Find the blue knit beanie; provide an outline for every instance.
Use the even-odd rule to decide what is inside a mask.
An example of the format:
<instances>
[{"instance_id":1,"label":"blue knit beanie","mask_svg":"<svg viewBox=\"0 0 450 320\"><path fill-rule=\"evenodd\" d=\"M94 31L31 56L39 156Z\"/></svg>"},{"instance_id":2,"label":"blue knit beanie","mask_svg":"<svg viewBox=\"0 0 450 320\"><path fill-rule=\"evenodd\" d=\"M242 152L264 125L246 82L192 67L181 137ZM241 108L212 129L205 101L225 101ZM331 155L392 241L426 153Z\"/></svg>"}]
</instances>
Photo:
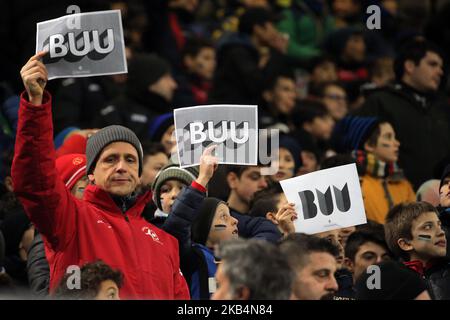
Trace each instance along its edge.
<instances>
[{"instance_id":1,"label":"blue knit beanie","mask_svg":"<svg viewBox=\"0 0 450 320\"><path fill-rule=\"evenodd\" d=\"M295 174L302 165L301 154L302 149L299 143L295 139L290 136L286 135L280 135L279 142L279 148L284 148L288 150L291 154L295 162L294 173Z\"/></svg>"},{"instance_id":2,"label":"blue knit beanie","mask_svg":"<svg viewBox=\"0 0 450 320\"><path fill-rule=\"evenodd\" d=\"M156 142L160 142L162 137L166 131L170 126L174 124L174 119L173 112L169 112L171 113L166 113L156 117L152 119L149 129L149 136L152 141Z\"/></svg>"},{"instance_id":3,"label":"blue knit beanie","mask_svg":"<svg viewBox=\"0 0 450 320\"><path fill-rule=\"evenodd\" d=\"M336 149L337 153L344 153L363 149L364 144L378 124L381 122L377 117L369 117L347 116L339 122L336 125L333 132L333 136L332 140Z\"/></svg>"}]
</instances>

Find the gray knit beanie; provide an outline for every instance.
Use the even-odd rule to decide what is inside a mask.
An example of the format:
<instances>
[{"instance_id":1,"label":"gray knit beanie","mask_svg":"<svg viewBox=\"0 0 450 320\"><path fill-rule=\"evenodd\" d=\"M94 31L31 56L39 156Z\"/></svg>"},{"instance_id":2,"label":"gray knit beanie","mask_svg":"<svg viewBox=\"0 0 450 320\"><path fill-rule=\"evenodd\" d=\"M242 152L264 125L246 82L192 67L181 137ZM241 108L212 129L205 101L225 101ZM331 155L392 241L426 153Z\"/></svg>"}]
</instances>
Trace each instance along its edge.
<instances>
[{"instance_id":1,"label":"gray knit beanie","mask_svg":"<svg viewBox=\"0 0 450 320\"><path fill-rule=\"evenodd\" d=\"M152 185L153 200L156 205L158 209L162 210L161 197L161 188L167 180L176 180L182 182L188 186L199 176L198 167L180 168L177 164L169 163L159 171Z\"/></svg>"},{"instance_id":2,"label":"gray knit beanie","mask_svg":"<svg viewBox=\"0 0 450 320\"><path fill-rule=\"evenodd\" d=\"M86 168L87 174L91 174L94 169L99 156L104 148L108 145L114 142L126 142L131 144L137 151L139 162L139 177L142 173L143 161L143 152L141 144L135 133L131 130L123 126L117 125L112 125L103 128L90 137L87 141L86 152L87 164Z\"/></svg>"}]
</instances>

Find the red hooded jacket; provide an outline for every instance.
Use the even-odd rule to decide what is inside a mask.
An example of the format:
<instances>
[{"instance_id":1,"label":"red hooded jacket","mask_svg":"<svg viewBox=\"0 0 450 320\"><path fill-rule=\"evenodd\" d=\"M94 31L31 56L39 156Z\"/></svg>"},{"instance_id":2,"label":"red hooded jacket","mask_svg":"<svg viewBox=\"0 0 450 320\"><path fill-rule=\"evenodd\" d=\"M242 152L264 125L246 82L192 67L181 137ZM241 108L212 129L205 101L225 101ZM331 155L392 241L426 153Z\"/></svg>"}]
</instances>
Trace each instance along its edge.
<instances>
[{"instance_id":1,"label":"red hooded jacket","mask_svg":"<svg viewBox=\"0 0 450 320\"><path fill-rule=\"evenodd\" d=\"M140 215L152 194L147 193L139 197L133 207L123 214L107 192L93 185L89 185L85 190L84 199L80 200L73 197L57 173L55 166L55 153L53 143L53 129L51 111L51 95L45 91L42 105L34 106L25 99L26 93L22 94L21 99L12 174L15 192L23 205L28 216L42 234L50 267L50 288L54 289L65 274L68 266L73 265L79 266L97 259L101 259L112 267L121 270L124 275L124 281L121 291L121 297L131 299L189 299L189 290L179 267L179 250L177 240L166 232L145 221Z\"/></svg>"}]
</instances>

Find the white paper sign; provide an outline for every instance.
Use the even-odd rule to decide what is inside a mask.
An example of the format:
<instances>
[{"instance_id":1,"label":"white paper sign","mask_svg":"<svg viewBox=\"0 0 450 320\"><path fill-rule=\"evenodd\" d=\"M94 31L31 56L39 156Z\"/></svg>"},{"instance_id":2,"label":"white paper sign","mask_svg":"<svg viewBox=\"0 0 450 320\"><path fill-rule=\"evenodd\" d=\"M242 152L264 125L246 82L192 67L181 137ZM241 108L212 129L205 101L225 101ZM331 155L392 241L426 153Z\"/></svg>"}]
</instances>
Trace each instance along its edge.
<instances>
[{"instance_id":1,"label":"white paper sign","mask_svg":"<svg viewBox=\"0 0 450 320\"><path fill-rule=\"evenodd\" d=\"M126 73L127 69L121 15L120 10L91 12L68 15L59 18L37 23L36 52L44 50L50 52L43 58L43 62L46 66L49 80L57 78L70 77L82 77Z\"/></svg>"},{"instance_id":2,"label":"white paper sign","mask_svg":"<svg viewBox=\"0 0 450 320\"><path fill-rule=\"evenodd\" d=\"M282 180L280 183L289 202L295 203L295 209L298 214L298 218L294 223L297 232L309 234L313 234L340 228L353 226L363 224L367 222L357 169L355 164L341 166L322 170L290 179Z\"/></svg>"},{"instance_id":3,"label":"white paper sign","mask_svg":"<svg viewBox=\"0 0 450 320\"><path fill-rule=\"evenodd\" d=\"M198 165L199 161L204 149L210 145L217 145L213 154L219 158L219 163L227 164L250 165L257 165L258 133L257 106L239 105L208 105L204 106L199 106L175 109L174 112L174 120L178 154L179 163L181 168Z\"/></svg>"}]
</instances>

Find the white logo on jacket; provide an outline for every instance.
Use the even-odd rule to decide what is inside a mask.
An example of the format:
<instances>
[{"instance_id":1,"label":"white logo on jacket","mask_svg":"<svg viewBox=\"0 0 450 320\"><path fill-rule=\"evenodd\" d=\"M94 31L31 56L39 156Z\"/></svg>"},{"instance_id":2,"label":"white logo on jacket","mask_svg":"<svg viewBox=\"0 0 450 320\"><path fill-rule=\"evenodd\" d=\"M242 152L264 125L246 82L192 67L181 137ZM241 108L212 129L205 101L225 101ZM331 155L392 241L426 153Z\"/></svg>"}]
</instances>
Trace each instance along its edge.
<instances>
[{"instance_id":1,"label":"white logo on jacket","mask_svg":"<svg viewBox=\"0 0 450 320\"><path fill-rule=\"evenodd\" d=\"M110 230L112 227L107 223L102 220L97 220L97 224L103 224L107 225L107 226Z\"/></svg>"},{"instance_id":2,"label":"white logo on jacket","mask_svg":"<svg viewBox=\"0 0 450 320\"><path fill-rule=\"evenodd\" d=\"M142 228L142 230L146 236L147 235L149 236L153 239L152 240L161 244L163 244L159 239L159 238L155 232L151 229L148 227L146 226Z\"/></svg>"}]
</instances>

